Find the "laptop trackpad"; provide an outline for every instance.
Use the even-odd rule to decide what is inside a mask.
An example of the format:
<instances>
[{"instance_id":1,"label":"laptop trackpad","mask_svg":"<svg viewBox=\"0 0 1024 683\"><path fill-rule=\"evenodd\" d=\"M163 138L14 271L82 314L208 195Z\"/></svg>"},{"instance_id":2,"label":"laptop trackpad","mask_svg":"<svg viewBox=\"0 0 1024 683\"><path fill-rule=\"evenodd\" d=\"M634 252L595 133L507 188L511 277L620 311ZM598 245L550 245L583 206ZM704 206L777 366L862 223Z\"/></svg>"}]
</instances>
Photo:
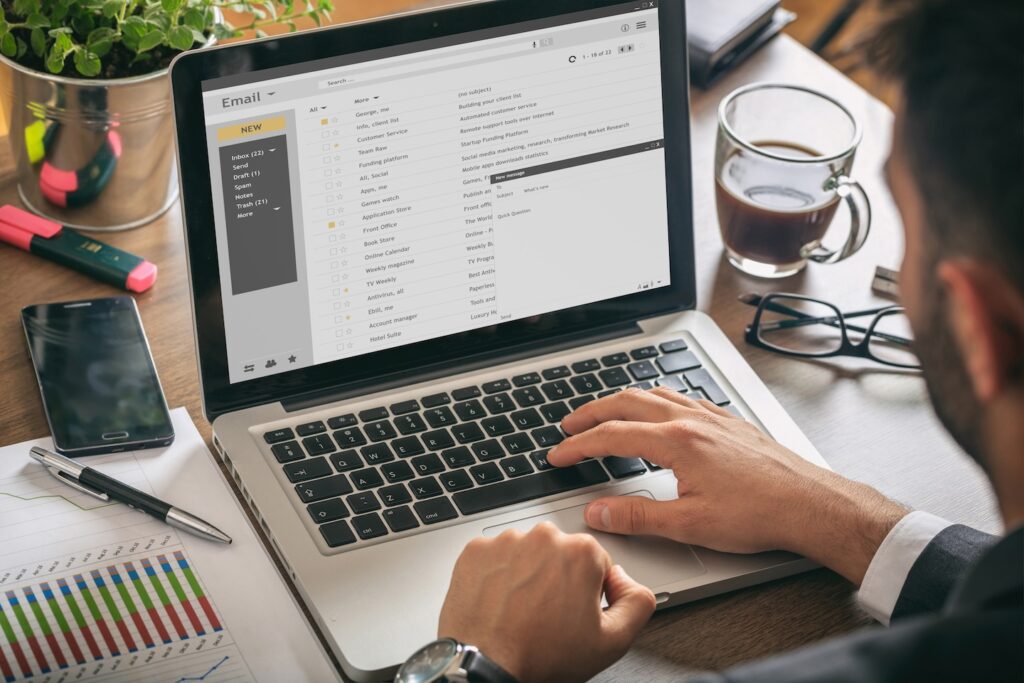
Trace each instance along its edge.
<instances>
[{"instance_id":1,"label":"laptop trackpad","mask_svg":"<svg viewBox=\"0 0 1024 683\"><path fill-rule=\"evenodd\" d=\"M537 515L484 529L484 536L495 536L510 528L528 531L541 521L549 521L566 533L588 533L595 537L611 556L613 562L621 564L630 576L653 590L665 585L670 584L705 573L706 569L689 546L666 539L649 536L626 536L595 531L586 525L583 516L584 504L549 513ZM639 495L654 499L648 491L638 491L625 495Z\"/></svg>"}]
</instances>

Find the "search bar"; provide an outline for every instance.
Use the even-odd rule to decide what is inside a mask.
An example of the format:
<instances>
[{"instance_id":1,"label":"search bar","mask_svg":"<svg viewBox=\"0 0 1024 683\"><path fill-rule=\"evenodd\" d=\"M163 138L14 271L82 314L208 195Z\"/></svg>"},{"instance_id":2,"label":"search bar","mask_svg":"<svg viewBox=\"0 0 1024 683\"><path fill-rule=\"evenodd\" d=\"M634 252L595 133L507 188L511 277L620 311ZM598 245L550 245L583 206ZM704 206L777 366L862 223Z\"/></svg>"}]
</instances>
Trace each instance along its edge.
<instances>
[{"instance_id":1,"label":"search bar","mask_svg":"<svg viewBox=\"0 0 1024 683\"><path fill-rule=\"evenodd\" d=\"M440 68L464 63L469 64L474 61L526 51L532 51L535 44L539 46L540 42L516 42L481 51L467 50L448 56L425 60L412 57L393 67L387 67L365 71L357 74L341 74L337 76L319 81L318 88L322 90L334 88L407 73L424 68Z\"/></svg>"}]
</instances>

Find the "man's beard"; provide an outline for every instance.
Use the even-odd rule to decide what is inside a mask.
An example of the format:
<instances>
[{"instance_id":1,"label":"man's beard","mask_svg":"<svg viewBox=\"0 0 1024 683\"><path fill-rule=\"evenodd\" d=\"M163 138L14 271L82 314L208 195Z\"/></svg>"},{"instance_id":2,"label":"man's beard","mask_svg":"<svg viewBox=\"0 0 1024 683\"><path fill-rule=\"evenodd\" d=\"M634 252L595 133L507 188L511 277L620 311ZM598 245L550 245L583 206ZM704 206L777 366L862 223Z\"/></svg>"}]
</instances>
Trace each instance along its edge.
<instances>
[{"instance_id":1,"label":"man's beard","mask_svg":"<svg viewBox=\"0 0 1024 683\"><path fill-rule=\"evenodd\" d=\"M925 310L914 316L911 321L919 321L914 330L916 351L921 364L928 392L935 411L942 424L962 448L987 472L984 437L982 427L983 416L981 406L975 395L972 382L954 335L952 323L949 319L946 290L935 278L937 258L924 271L928 280L920 291L930 293L921 303Z\"/></svg>"}]
</instances>

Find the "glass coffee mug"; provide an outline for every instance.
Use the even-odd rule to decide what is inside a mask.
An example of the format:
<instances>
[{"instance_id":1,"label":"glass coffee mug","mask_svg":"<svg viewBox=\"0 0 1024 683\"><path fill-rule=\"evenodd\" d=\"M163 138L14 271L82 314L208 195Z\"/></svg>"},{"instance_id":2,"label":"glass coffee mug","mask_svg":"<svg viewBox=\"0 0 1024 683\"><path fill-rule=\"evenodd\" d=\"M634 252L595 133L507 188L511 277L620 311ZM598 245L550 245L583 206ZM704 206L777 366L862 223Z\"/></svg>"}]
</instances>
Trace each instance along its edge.
<instances>
[{"instance_id":1,"label":"glass coffee mug","mask_svg":"<svg viewBox=\"0 0 1024 683\"><path fill-rule=\"evenodd\" d=\"M729 94L719 105L715 163L716 201L720 228L729 261L740 270L753 276L779 278L802 271L808 260L820 263L837 263L858 251L867 237L871 221L870 202L860 185L848 177L862 131L851 113L834 99L801 86L763 83L743 87ZM842 200L849 206L850 224L846 242L835 251L824 247L822 241Z\"/></svg>"}]
</instances>

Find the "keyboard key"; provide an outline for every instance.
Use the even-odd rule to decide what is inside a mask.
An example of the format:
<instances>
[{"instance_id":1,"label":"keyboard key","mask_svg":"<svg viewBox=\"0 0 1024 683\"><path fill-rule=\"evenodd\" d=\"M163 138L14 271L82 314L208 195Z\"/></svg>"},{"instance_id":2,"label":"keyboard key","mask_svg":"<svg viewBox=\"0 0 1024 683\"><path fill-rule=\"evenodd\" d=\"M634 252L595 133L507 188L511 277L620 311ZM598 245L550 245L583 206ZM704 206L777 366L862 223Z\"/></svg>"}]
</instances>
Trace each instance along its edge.
<instances>
[{"instance_id":1,"label":"keyboard key","mask_svg":"<svg viewBox=\"0 0 1024 683\"><path fill-rule=\"evenodd\" d=\"M659 346L660 350L665 354L688 349L688 347L685 341L681 339L676 339L661 343Z\"/></svg>"},{"instance_id":2,"label":"keyboard key","mask_svg":"<svg viewBox=\"0 0 1024 683\"><path fill-rule=\"evenodd\" d=\"M589 460L568 468L555 468L530 475L502 481L486 487L471 489L453 494L453 500L462 512L467 515L603 483L609 481L610 477L596 460Z\"/></svg>"},{"instance_id":3,"label":"keyboard key","mask_svg":"<svg viewBox=\"0 0 1024 683\"><path fill-rule=\"evenodd\" d=\"M543 425L543 420L536 409L531 408L525 410L517 411L511 415L512 420L516 428L521 429L528 429Z\"/></svg>"},{"instance_id":4,"label":"keyboard key","mask_svg":"<svg viewBox=\"0 0 1024 683\"><path fill-rule=\"evenodd\" d=\"M359 412L359 419L363 422L370 422L380 420L388 417L388 412L386 408L382 407L377 407Z\"/></svg>"},{"instance_id":5,"label":"keyboard key","mask_svg":"<svg viewBox=\"0 0 1024 683\"><path fill-rule=\"evenodd\" d=\"M545 450L536 451L530 454L530 458L537 470L542 471L554 468L548 461L547 458L550 449L543 449Z\"/></svg>"},{"instance_id":6,"label":"keyboard key","mask_svg":"<svg viewBox=\"0 0 1024 683\"><path fill-rule=\"evenodd\" d=\"M679 375L669 375L660 378L655 382L659 386L666 387L679 392L684 392L688 389Z\"/></svg>"},{"instance_id":7,"label":"keyboard key","mask_svg":"<svg viewBox=\"0 0 1024 683\"><path fill-rule=\"evenodd\" d=\"M424 433L421 437L427 449L433 451L438 451L442 449L451 447L456 444L448 431L443 429L433 431Z\"/></svg>"},{"instance_id":8,"label":"keyboard key","mask_svg":"<svg viewBox=\"0 0 1024 683\"><path fill-rule=\"evenodd\" d=\"M525 408L541 404L545 401L544 397L539 390L535 387L530 386L525 388L517 389L512 392L513 397L520 407Z\"/></svg>"},{"instance_id":9,"label":"keyboard key","mask_svg":"<svg viewBox=\"0 0 1024 683\"><path fill-rule=\"evenodd\" d=\"M393 532L399 532L420 526L411 510L406 506L395 508L383 510L383 514L384 519Z\"/></svg>"},{"instance_id":10,"label":"keyboard key","mask_svg":"<svg viewBox=\"0 0 1024 683\"><path fill-rule=\"evenodd\" d=\"M541 382L541 377L536 371L515 376L512 379L513 384L517 387L523 387Z\"/></svg>"},{"instance_id":11,"label":"keyboard key","mask_svg":"<svg viewBox=\"0 0 1024 683\"><path fill-rule=\"evenodd\" d=\"M502 459L499 464L509 478L521 476L532 473L534 469L529 463L525 455L517 455Z\"/></svg>"},{"instance_id":12,"label":"keyboard key","mask_svg":"<svg viewBox=\"0 0 1024 683\"><path fill-rule=\"evenodd\" d=\"M364 540L376 538L387 534L387 529L377 513L370 513L354 517L351 521L352 526L359 537Z\"/></svg>"},{"instance_id":13,"label":"keyboard key","mask_svg":"<svg viewBox=\"0 0 1024 683\"><path fill-rule=\"evenodd\" d=\"M356 542L355 536L346 521L342 520L321 525L319 528L321 533L329 547L337 547Z\"/></svg>"},{"instance_id":14,"label":"keyboard key","mask_svg":"<svg viewBox=\"0 0 1024 683\"><path fill-rule=\"evenodd\" d=\"M322 457L318 457L285 465L283 469L288 480L293 483L301 482L330 475L333 471L327 459Z\"/></svg>"},{"instance_id":15,"label":"keyboard key","mask_svg":"<svg viewBox=\"0 0 1024 683\"><path fill-rule=\"evenodd\" d=\"M469 475L465 470L457 470L440 474L441 483L448 492L453 492L471 488L473 484Z\"/></svg>"},{"instance_id":16,"label":"keyboard key","mask_svg":"<svg viewBox=\"0 0 1024 683\"><path fill-rule=\"evenodd\" d=\"M599 372L599 376L606 386L611 387L615 387L628 384L631 380L626 372L621 367L615 367L602 370Z\"/></svg>"},{"instance_id":17,"label":"keyboard key","mask_svg":"<svg viewBox=\"0 0 1024 683\"><path fill-rule=\"evenodd\" d=\"M364 425L364 429L366 434L372 441L377 442L394 438L398 435L395 429L388 420L382 420Z\"/></svg>"},{"instance_id":18,"label":"keyboard key","mask_svg":"<svg viewBox=\"0 0 1024 683\"><path fill-rule=\"evenodd\" d=\"M325 432L327 428L325 424L320 421L316 421L296 426L296 433L301 437L308 436Z\"/></svg>"},{"instance_id":19,"label":"keyboard key","mask_svg":"<svg viewBox=\"0 0 1024 683\"><path fill-rule=\"evenodd\" d=\"M691 351L678 351L659 357L656 361L659 367L664 374L672 374L699 367L701 364L699 360Z\"/></svg>"},{"instance_id":20,"label":"keyboard key","mask_svg":"<svg viewBox=\"0 0 1024 683\"><path fill-rule=\"evenodd\" d=\"M654 385L649 381L643 381L635 383L629 385L630 388L635 388L645 390L653 389Z\"/></svg>"},{"instance_id":21,"label":"keyboard key","mask_svg":"<svg viewBox=\"0 0 1024 683\"><path fill-rule=\"evenodd\" d=\"M546 369L547 370L542 371L542 375L545 380L552 380L567 377L572 373L566 365Z\"/></svg>"},{"instance_id":22,"label":"keyboard key","mask_svg":"<svg viewBox=\"0 0 1024 683\"><path fill-rule=\"evenodd\" d=\"M640 458L626 458L615 456L607 456L603 458L604 464L613 477L618 479L636 475L647 471Z\"/></svg>"},{"instance_id":23,"label":"keyboard key","mask_svg":"<svg viewBox=\"0 0 1024 683\"><path fill-rule=\"evenodd\" d=\"M394 451L398 456L403 458L421 454L425 451L423 444L415 435L403 438L399 438L391 441L391 445Z\"/></svg>"},{"instance_id":24,"label":"keyboard key","mask_svg":"<svg viewBox=\"0 0 1024 683\"><path fill-rule=\"evenodd\" d=\"M445 450L441 452L441 457L451 470L474 464L476 462L468 447L463 446Z\"/></svg>"},{"instance_id":25,"label":"keyboard key","mask_svg":"<svg viewBox=\"0 0 1024 683\"><path fill-rule=\"evenodd\" d=\"M410 482L409 486L414 496L420 500L441 495L442 491L440 486L437 481L433 476L428 476Z\"/></svg>"},{"instance_id":26,"label":"keyboard key","mask_svg":"<svg viewBox=\"0 0 1024 683\"><path fill-rule=\"evenodd\" d=\"M481 396L481 392L479 388L475 386L471 386L457 389L452 392L452 397L457 401L462 401Z\"/></svg>"},{"instance_id":27,"label":"keyboard key","mask_svg":"<svg viewBox=\"0 0 1024 683\"><path fill-rule=\"evenodd\" d=\"M422 397L421 402L424 408L431 408L450 403L451 399L447 393L441 392L442 393L433 394Z\"/></svg>"},{"instance_id":28,"label":"keyboard key","mask_svg":"<svg viewBox=\"0 0 1024 683\"><path fill-rule=\"evenodd\" d=\"M708 397L713 402L719 405L723 405L729 403L730 399L710 375L707 370L699 369L684 373L685 378L690 385L695 388L700 388Z\"/></svg>"},{"instance_id":29,"label":"keyboard key","mask_svg":"<svg viewBox=\"0 0 1024 683\"><path fill-rule=\"evenodd\" d=\"M507 391L512 388L510 382L504 379L494 381L485 383L482 386L483 391L487 394L494 394L500 392Z\"/></svg>"},{"instance_id":30,"label":"keyboard key","mask_svg":"<svg viewBox=\"0 0 1024 683\"><path fill-rule=\"evenodd\" d=\"M295 489L303 503L310 503L346 494L352 492L352 487L345 475L340 474L295 485Z\"/></svg>"},{"instance_id":31,"label":"keyboard key","mask_svg":"<svg viewBox=\"0 0 1024 683\"><path fill-rule=\"evenodd\" d=\"M509 454L514 454L528 452L534 448L534 445L528 434L521 432L508 435L502 438L502 443Z\"/></svg>"},{"instance_id":32,"label":"keyboard key","mask_svg":"<svg viewBox=\"0 0 1024 683\"><path fill-rule=\"evenodd\" d=\"M576 373L582 373L591 372L600 369L600 363L595 359L586 359L588 360L579 361L572 364L572 370Z\"/></svg>"},{"instance_id":33,"label":"keyboard key","mask_svg":"<svg viewBox=\"0 0 1024 683\"><path fill-rule=\"evenodd\" d=\"M550 401L556 401L566 399L574 395L572 390L569 385L565 380L559 380L542 385L541 389Z\"/></svg>"},{"instance_id":34,"label":"keyboard key","mask_svg":"<svg viewBox=\"0 0 1024 683\"><path fill-rule=\"evenodd\" d=\"M603 397L612 395L621 391L621 388L615 388L607 390L598 393L597 396L599 398L603 398Z\"/></svg>"},{"instance_id":35,"label":"keyboard key","mask_svg":"<svg viewBox=\"0 0 1024 683\"><path fill-rule=\"evenodd\" d=\"M406 486L402 484L397 484L379 489L378 494L381 501L387 506L401 505L406 503L411 502L412 498Z\"/></svg>"},{"instance_id":36,"label":"keyboard key","mask_svg":"<svg viewBox=\"0 0 1024 683\"><path fill-rule=\"evenodd\" d=\"M474 422L469 422L456 425L451 428L451 431L459 443L469 443L483 439L485 436L479 425Z\"/></svg>"},{"instance_id":37,"label":"keyboard key","mask_svg":"<svg viewBox=\"0 0 1024 683\"><path fill-rule=\"evenodd\" d=\"M363 466L361 459L355 450L351 449L333 454L329 457L335 468L339 472L355 469Z\"/></svg>"},{"instance_id":38,"label":"keyboard key","mask_svg":"<svg viewBox=\"0 0 1024 683\"><path fill-rule=\"evenodd\" d=\"M390 405L390 410L393 415L399 415L419 411L419 403L414 399L412 400L397 402Z\"/></svg>"},{"instance_id":39,"label":"keyboard key","mask_svg":"<svg viewBox=\"0 0 1024 683\"><path fill-rule=\"evenodd\" d=\"M567 415L571 412L566 403L559 401L560 402L550 403L545 405L540 408L541 413L549 423L558 423Z\"/></svg>"},{"instance_id":40,"label":"keyboard key","mask_svg":"<svg viewBox=\"0 0 1024 683\"><path fill-rule=\"evenodd\" d=\"M510 411L515 409L515 405L507 393L501 393L494 395L487 396L482 400L491 414L498 414Z\"/></svg>"},{"instance_id":41,"label":"keyboard key","mask_svg":"<svg viewBox=\"0 0 1024 683\"><path fill-rule=\"evenodd\" d=\"M414 504L414 508L424 524L433 524L449 520L456 517L457 513L449 500L443 497L427 501L421 501Z\"/></svg>"},{"instance_id":42,"label":"keyboard key","mask_svg":"<svg viewBox=\"0 0 1024 683\"><path fill-rule=\"evenodd\" d=\"M354 426L357 424L357 417L353 414L348 414L339 416L328 419L328 426L332 429L341 429Z\"/></svg>"},{"instance_id":43,"label":"keyboard key","mask_svg":"<svg viewBox=\"0 0 1024 683\"><path fill-rule=\"evenodd\" d=\"M289 442L280 443L273 445L271 449L277 461L282 464L305 458L305 455L296 441L287 441Z\"/></svg>"},{"instance_id":44,"label":"keyboard key","mask_svg":"<svg viewBox=\"0 0 1024 683\"><path fill-rule=\"evenodd\" d=\"M462 421L470 421L479 419L486 417L486 413L481 403L476 399L456 403L453 407L455 412Z\"/></svg>"},{"instance_id":45,"label":"keyboard key","mask_svg":"<svg viewBox=\"0 0 1024 683\"><path fill-rule=\"evenodd\" d=\"M366 438L358 427L349 427L333 432L333 437L343 449L356 446L360 446L367 443Z\"/></svg>"},{"instance_id":46,"label":"keyboard key","mask_svg":"<svg viewBox=\"0 0 1024 683\"><path fill-rule=\"evenodd\" d=\"M379 502L373 493L368 491L363 493L358 493L348 496L346 500L350 509L355 514L359 514L376 510L381 507Z\"/></svg>"},{"instance_id":47,"label":"keyboard key","mask_svg":"<svg viewBox=\"0 0 1024 683\"><path fill-rule=\"evenodd\" d=\"M503 477L496 463L489 462L471 467L469 471L474 481L478 484L488 484L502 480Z\"/></svg>"},{"instance_id":48,"label":"keyboard key","mask_svg":"<svg viewBox=\"0 0 1024 683\"><path fill-rule=\"evenodd\" d=\"M284 441L294 439L294 432L289 428L283 428L264 433L264 438L267 444L273 444Z\"/></svg>"},{"instance_id":49,"label":"keyboard key","mask_svg":"<svg viewBox=\"0 0 1024 683\"><path fill-rule=\"evenodd\" d=\"M393 419L394 423L401 434L406 435L417 433L426 430L427 426L422 417L417 412L412 414L402 415Z\"/></svg>"},{"instance_id":50,"label":"keyboard key","mask_svg":"<svg viewBox=\"0 0 1024 683\"><path fill-rule=\"evenodd\" d=\"M344 518L350 513L340 498L333 498L308 506L307 510L315 523L320 524Z\"/></svg>"},{"instance_id":51,"label":"keyboard key","mask_svg":"<svg viewBox=\"0 0 1024 683\"><path fill-rule=\"evenodd\" d=\"M573 377L569 380L576 392L581 394L588 393L594 393L604 388L595 374L590 373Z\"/></svg>"},{"instance_id":52,"label":"keyboard key","mask_svg":"<svg viewBox=\"0 0 1024 683\"><path fill-rule=\"evenodd\" d=\"M601 357L601 364L607 367L622 365L629 362L629 358L627 354L619 352Z\"/></svg>"},{"instance_id":53,"label":"keyboard key","mask_svg":"<svg viewBox=\"0 0 1024 683\"><path fill-rule=\"evenodd\" d=\"M646 346L630 351L630 357L634 360L641 360L656 357L658 353L657 349L653 346Z\"/></svg>"},{"instance_id":54,"label":"keyboard key","mask_svg":"<svg viewBox=\"0 0 1024 683\"><path fill-rule=\"evenodd\" d=\"M506 416L502 415L496 416L484 419L481 423L484 429L489 436L499 436L510 433L515 429L513 425Z\"/></svg>"},{"instance_id":55,"label":"keyboard key","mask_svg":"<svg viewBox=\"0 0 1024 683\"><path fill-rule=\"evenodd\" d=\"M649 360L642 360L642 361L631 363L626 367L635 380L641 381L653 378L658 377L659 372Z\"/></svg>"},{"instance_id":56,"label":"keyboard key","mask_svg":"<svg viewBox=\"0 0 1024 683\"><path fill-rule=\"evenodd\" d=\"M586 394L588 395L578 396L573 398L569 400L569 407L574 411L583 405L592 401L595 400L595 396L590 394Z\"/></svg>"},{"instance_id":57,"label":"keyboard key","mask_svg":"<svg viewBox=\"0 0 1024 683\"><path fill-rule=\"evenodd\" d=\"M411 459L411 463L415 472L419 475L431 474L445 470L444 465L436 453L429 453L424 455L415 457Z\"/></svg>"},{"instance_id":58,"label":"keyboard key","mask_svg":"<svg viewBox=\"0 0 1024 683\"><path fill-rule=\"evenodd\" d=\"M500 444L494 439L484 441L473 444L472 449L477 458L483 461L493 460L504 456L505 453ZM507 435L505 438L509 438Z\"/></svg>"},{"instance_id":59,"label":"keyboard key","mask_svg":"<svg viewBox=\"0 0 1024 683\"><path fill-rule=\"evenodd\" d=\"M413 471L408 462L404 461L396 461L398 462L387 463L381 466L380 470L384 477L389 482L399 482L411 479L415 476Z\"/></svg>"},{"instance_id":60,"label":"keyboard key","mask_svg":"<svg viewBox=\"0 0 1024 683\"><path fill-rule=\"evenodd\" d=\"M354 471L349 475L354 486L360 490L365 490L383 485L384 482L378 470L371 468Z\"/></svg>"},{"instance_id":61,"label":"keyboard key","mask_svg":"<svg viewBox=\"0 0 1024 683\"><path fill-rule=\"evenodd\" d=\"M302 443L309 455L314 456L325 454L336 450L335 446L330 437L324 434L303 438Z\"/></svg>"},{"instance_id":62,"label":"keyboard key","mask_svg":"<svg viewBox=\"0 0 1024 683\"><path fill-rule=\"evenodd\" d=\"M380 464L392 461L395 457L387 443L379 443L362 447L361 453L367 464L372 465Z\"/></svg>"},{"instance_id":63,"label":"keyboard key","mask_svg":"<svg viewBox=\"0 0 1024 683\"><path fill-rule=\"evenodd\" d=\"M427 410L424 413L425 418L432 428L437 428L453 424L457 422L456 418L451 409L446 406L439 407Z\"/></svg>"},{"instance_id":64,"label":"keyboard key","mask_svg":"<svg viewBox=\"0 0 1024 683\"><path fill-rule=\"evenodd\" d=\"M552 447L565 439L558 427L552 425L533 430L531 434L538 447L545 448Z\"/></svg>"}]
</instances>

